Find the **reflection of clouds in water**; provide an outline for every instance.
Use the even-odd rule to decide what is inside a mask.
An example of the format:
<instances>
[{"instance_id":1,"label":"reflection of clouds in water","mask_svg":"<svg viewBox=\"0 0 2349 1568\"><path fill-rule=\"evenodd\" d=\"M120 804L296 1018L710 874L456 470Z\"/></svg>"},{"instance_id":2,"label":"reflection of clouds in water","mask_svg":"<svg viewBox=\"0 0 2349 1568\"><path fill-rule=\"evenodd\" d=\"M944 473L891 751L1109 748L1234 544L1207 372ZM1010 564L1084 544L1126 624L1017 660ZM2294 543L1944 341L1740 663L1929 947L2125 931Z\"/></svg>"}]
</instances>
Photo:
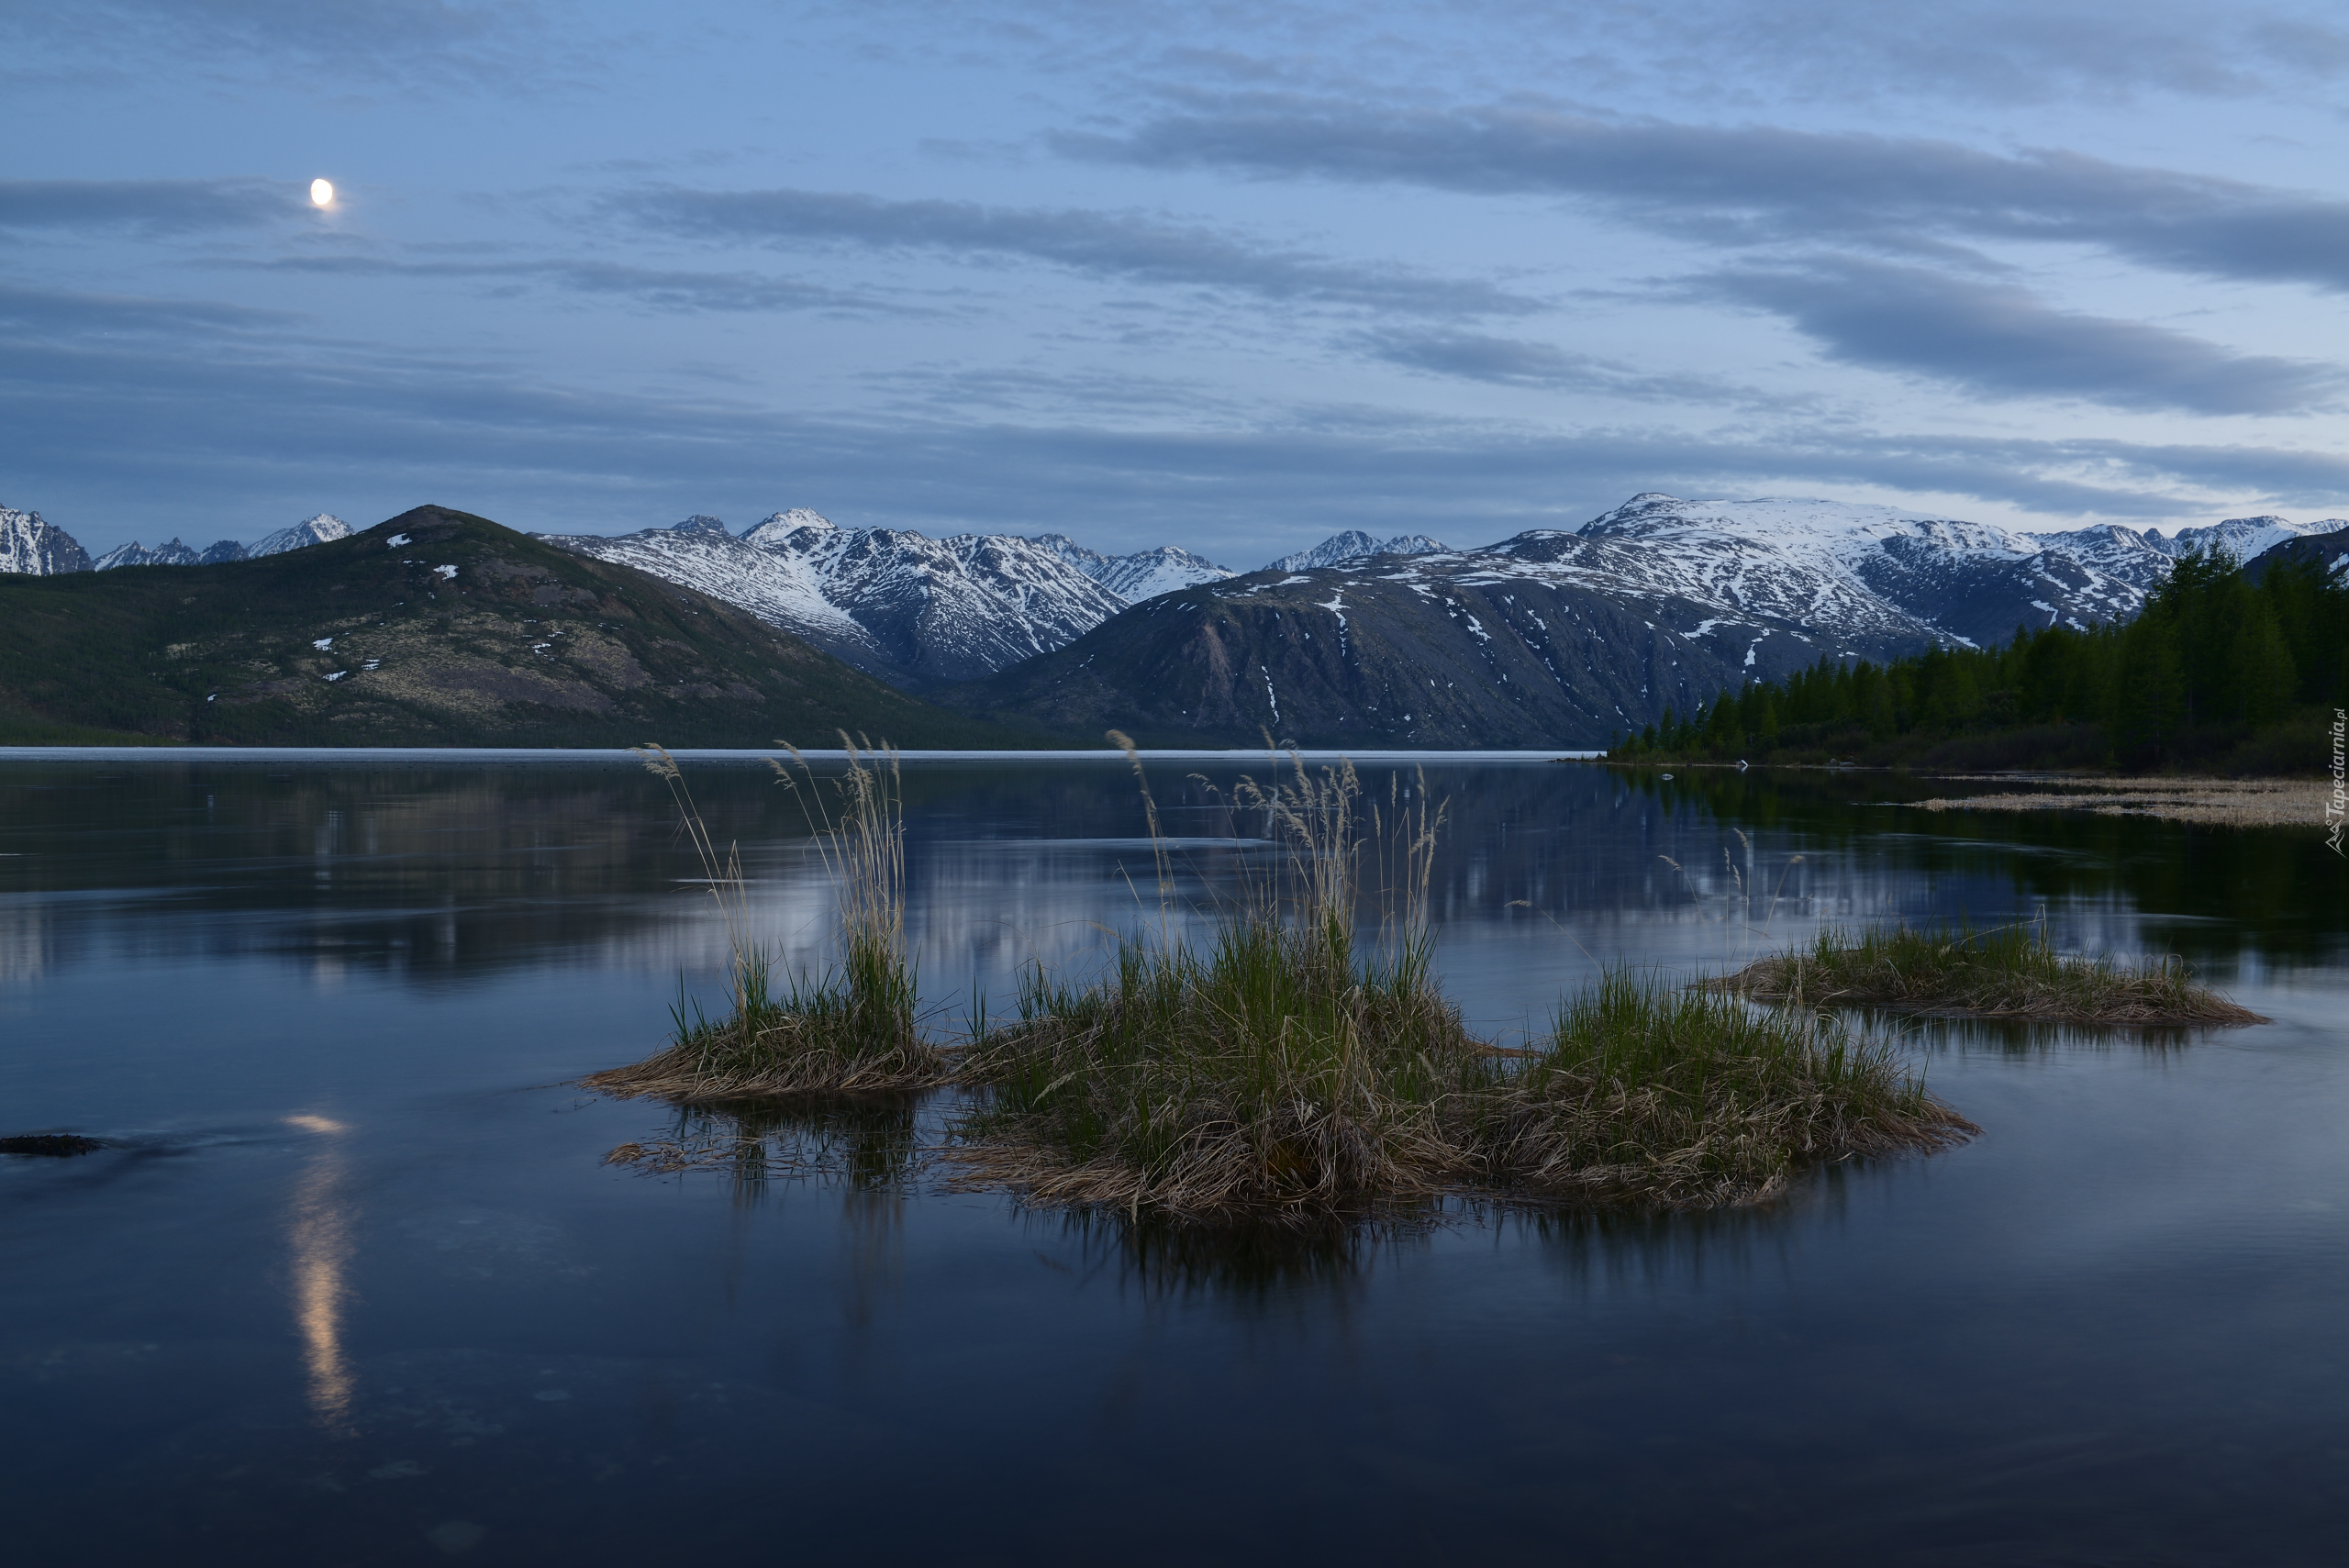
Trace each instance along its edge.
<instances>
[{"instance_id":1,"label":"reflection of clouds in water","mask_svg":"<svg viewBox=\"0 0 2349 1568\"><path fill-rule=\"evenodd\" d=\"M348 1419L356 1383L342 1343L343 1318L350 1293L346 1270L356 1246L351 1237L355 1215L347 1193L346 1151L336 1135L347 1130L345 1125L322 1117L305 1115L284 1118L288 1124L324 1138L297 1182L289 1211L288 1247L291 1255L294 1318L304 1345L308 1402L317 1421L333 1427Z\"/></svg>"}]
</instances>

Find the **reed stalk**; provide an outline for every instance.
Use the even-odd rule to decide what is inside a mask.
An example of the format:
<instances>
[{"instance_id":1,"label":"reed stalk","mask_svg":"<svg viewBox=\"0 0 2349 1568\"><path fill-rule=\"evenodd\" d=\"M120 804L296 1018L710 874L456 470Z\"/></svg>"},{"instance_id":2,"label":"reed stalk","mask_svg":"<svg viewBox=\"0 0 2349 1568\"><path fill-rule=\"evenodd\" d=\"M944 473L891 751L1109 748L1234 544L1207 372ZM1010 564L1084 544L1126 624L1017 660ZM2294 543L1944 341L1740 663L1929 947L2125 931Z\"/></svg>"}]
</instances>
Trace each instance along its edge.
<instances>
[{"instance_id":1,"label":"reed stalk","mask_svg":"<svg viewBox=\"0 0 2349 1568\"><path fill-rule=\"evenodd\" d=\"M726 917L730 956L731 1011L713 1020L696 1004L675 1009L672 1041L641 1062L590 1075L584 1085L618 1095L703 1102L769 1095L842 1094L915 1089L946 1082L953 1073L947 1055L921 1036L917 1018L917 983L905 936L905 861L901 773L894 748L860 743L842 734L848 766L839 778L819 780L800 751L785 744L793 765L770 761L779 784L797 797L835 894L837 961L819 976L797 975L777 990L770 959L751 935L747 886L733 844L721 856L673 757L656 746L640 750L648 768L667 782L678 802L684 830L703 864L712 896Z\"/></svg>"}]
</instances>

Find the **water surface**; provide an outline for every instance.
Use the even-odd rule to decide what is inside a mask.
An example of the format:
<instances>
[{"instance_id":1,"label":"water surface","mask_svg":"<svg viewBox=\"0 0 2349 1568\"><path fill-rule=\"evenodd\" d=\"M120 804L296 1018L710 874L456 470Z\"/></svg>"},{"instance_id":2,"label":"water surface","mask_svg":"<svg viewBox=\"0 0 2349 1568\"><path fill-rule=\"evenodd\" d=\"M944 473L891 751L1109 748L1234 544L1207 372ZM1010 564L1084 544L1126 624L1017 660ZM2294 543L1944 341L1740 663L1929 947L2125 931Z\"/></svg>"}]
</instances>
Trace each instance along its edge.
<instances>
[{"instance_id":1,"label":"water surface","mask_svg":"<svg viewBox=\"0 0 2349 1568\"><path fill-rule=\"evenodd\" d=\"M1442 974L1479 1028L1537 1029L1561 992L1612 961L1702 973L1828 925L1898 917L2043 918L2067 945L2181 952L2274 1024L2167 1038L1906 1025L1902 1047L1986 1136L1945 1155L1817 1172L1765 1209L1645 1220L1465 1214L1431 1231L1303 1250L1192 1247L917 1183L650 1178L601 1164L610 1147L670 1129L660 1109L583 1095L569 1081L657 1045L679 993L718 994L726 943L662 784L626 761L402 757L0 762L0 1132L80 1130L113 1146L79 1161L0 1160L0 1483L14 1558L48 1562L619 1562L860 1557L952 1562L2335 1562L2349 1492L2349 1056L2343 1044L2349 879L2317 835L1906 811L1932 788L1852 775L1655 777L1539 762L1366 765L1373 793L1429 792L1453 817L1434 886ZM1159 920L1144 820L1122 762L995 759L908 765L914 939L941 1029L1032 962L1097 963L1112 932ZM719 838L740 843L761 931L790 962L820 962L830 904L797 808L761 767L693 762L688 778ZM1208 906L1265 852L1227 803L1243 762L1198 758L1154 767L1181 903Z\"/></svg>"}]
</instances>

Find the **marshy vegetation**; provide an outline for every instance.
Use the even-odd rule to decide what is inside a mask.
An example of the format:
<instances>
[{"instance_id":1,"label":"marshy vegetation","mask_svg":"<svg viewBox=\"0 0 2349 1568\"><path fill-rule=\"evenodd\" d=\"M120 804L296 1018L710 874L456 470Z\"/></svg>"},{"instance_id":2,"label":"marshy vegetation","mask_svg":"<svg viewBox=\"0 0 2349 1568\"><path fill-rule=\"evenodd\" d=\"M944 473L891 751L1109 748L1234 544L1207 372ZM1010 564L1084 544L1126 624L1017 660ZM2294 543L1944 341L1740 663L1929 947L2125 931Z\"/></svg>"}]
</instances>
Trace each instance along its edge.
<instances>
[{"instance_id":1,"label":"marshy vegetation","mask_svg":"<svg viewBox=\"0 0 2349 1568\"><path fill-rule=\"evenodd\" d=\"M1442 817L1421 788L1369 800L1349 763L1313 773L1294 756L1264 784L1243 779L1231 804L1264 819L1283 853L1242 884L1203 944L1173 936L1173 879L1146 779L1140 781L1160 873L1157 929L1123 938L1100 979L1073 984L1038 963L1023 979L1019 1014L943 1048L920 1037L903 926L903 851L893 759L852 748L839 812L810 811L841 899L841 968L774 997L748 934L739 864L707 840L672 760L655 751L648 761L672 785L736 940L734 1014L716 1021L680 1014L674 1043L649 1062L586 1080L591 1086L669 1098L687 1106L677 1138L616 1150L614 1158L659 1169L765 1160L765 1130L830 1113L758 1110L729 1134L695 1109L731 1116L744 1095L798 1096L805 1102L955 1082L969 1096L938 1150L963 1184L1011 1190L1032 1204L1163 1222L1269 1223L1290 1229L1423 1212L1448 1196L1558 1207L1702 1207L1766 1200L1803 1168L1849 1158L1940 1148L1976 1130L1905 1072L1889 1047L1812 1010L1765 1007L1621 970L1564 1003L1549 1031L1524 1048L1505 1048L1472 1035L1432 973L1425 895ZM813 800L818 784L798 755L782 778Z\"/></svg>"},{"instance_id":2,"label":"marshy vegetation","mask_svg":"<svg viewBox=\"0 0 2349 1568\"><path fill-rule=\"evenodd\" d=\"M954 1075L949 1055L924 1038L918 1020L916 979L904 935L905 873L901 775L894 751L860 746L843 734L849 766L837 780L819 780L795 748L791 766L770 761L779 784L797 795L836 892L840 962L821 976L793 975L777 987L771 962L751 929L748 891L736 846L719 852L674 759L657 745L639 750L649 770L667 783L726 928L730 955L730 1011L711 1020L696 1003L678 1006L671 1045L641 1062L591 1075L585 1085L622 1095L651 1095L684 1101L725 1100L752 1095L907 1090L944 1084Z\"/></svg>"},{"instance_id":3,"label":"marshy vegetation","mask_svg":"<svg viewBox=\"0 0 2349 1568\"><path fill-rule=\"evenodd\" d=\"M2043 926L2013 925L1977 930L1963 923L1942 929L1891 928L1852 932L1821 931L1809 949L1773 954L1709 984L1718 991L1797 1006L1867 1006L1904 1011L2130 1027L2239 1025L2267 1021L2195 981L2183 961L2168 956L2132 964L2058 952Z\"/></svg>"}]
</instances>

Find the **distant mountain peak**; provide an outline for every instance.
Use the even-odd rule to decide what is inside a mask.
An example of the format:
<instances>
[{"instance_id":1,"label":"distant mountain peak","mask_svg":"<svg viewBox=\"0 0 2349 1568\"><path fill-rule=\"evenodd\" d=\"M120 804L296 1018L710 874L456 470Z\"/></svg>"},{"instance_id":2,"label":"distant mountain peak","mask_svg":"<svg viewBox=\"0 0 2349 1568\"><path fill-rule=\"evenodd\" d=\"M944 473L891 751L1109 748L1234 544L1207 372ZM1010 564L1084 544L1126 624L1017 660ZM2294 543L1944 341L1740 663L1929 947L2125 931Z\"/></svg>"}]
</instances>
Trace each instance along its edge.
<instances>
[{"instance_id":1,"label":"distant mountain peak","mask_svg":"<svg viewBox=\"0 0 2349 1568\"><path fill-rule=\"evenodd\" d=\"M787 539L793 535L806 529L838 531L838 526L822 515L809 508L792 508L774 512L745 530L740 538L752 544L766 547Z\"/></svg>"},{"instance_id":2,"label":"distant mountain peak","mask_svg":"<svg viewBox=\"0 0 2349 1568\"><path fill-rule=\"evenodd\" d=\"M46 575L91 570L92 562L87 551L71 535L46 521L38 512L0 507L0 573Z\"/></svg>"},{"instance_id":3,"label":"distant mountain peak","mask_svg":"<svg viewBox=\"0 0 2349 1568\"><path fill-rule=\"evenodd\" d=\"M1237 575L1229 569L1179 547L1168 546L1117 556L1083 546L1066 535L1055 532L1035 536L1033 540L1126 602L1138 602L1180 588Z\"/></svg>"},{"instance_id":4,"label":"distant mountain peak","mask_svg":"<svg viewBox=\"0 0 2349 1568\"><path fill-rule=\"evenodd\" d=\"M720 518L707 514L695 514L672 526L671 531L679 533L706 532L726 534L729 531Z\"/></svg>"},{"instance_id":5,"label":"distant mountain peak","mask_svg":"<svg viewBox=\"0 0 2349 1568\"><path fill-rule=\"evenodd\" d=\"M195 565L200 562L200 555L175 537L151 550L135 540L106 552L94 562L95 570L104 571L130 566L161 565Z\"/></svg>"},{"instance_id":6,"label":"distant mountain peak","mask_svg":"<svg viewBox=\"0 0 2349 1568\"><path fill-rule=\"evenodd\" d=\"M250 547L248 553L250 557L267 556L350 537L354 531L349 523L331 514L320 512L293 526L266 535Z\"/></svg>"},{"instance_id":7,"label":"distant mountain peak","mask_svg":"<svg viewBox=\"0 0 2349 1568\"><path fill-rule=\"evenodd\" d=\"M1308 571L1382 555L1416 555L1445 553L1448 547L1428 536L1418 534L1401 535L1381 541L1360 530L1347 530L1332 536L1306 550L1290 553L1269 563L1262 570L1291 572Z\"/></svg>"}]
</instances>

